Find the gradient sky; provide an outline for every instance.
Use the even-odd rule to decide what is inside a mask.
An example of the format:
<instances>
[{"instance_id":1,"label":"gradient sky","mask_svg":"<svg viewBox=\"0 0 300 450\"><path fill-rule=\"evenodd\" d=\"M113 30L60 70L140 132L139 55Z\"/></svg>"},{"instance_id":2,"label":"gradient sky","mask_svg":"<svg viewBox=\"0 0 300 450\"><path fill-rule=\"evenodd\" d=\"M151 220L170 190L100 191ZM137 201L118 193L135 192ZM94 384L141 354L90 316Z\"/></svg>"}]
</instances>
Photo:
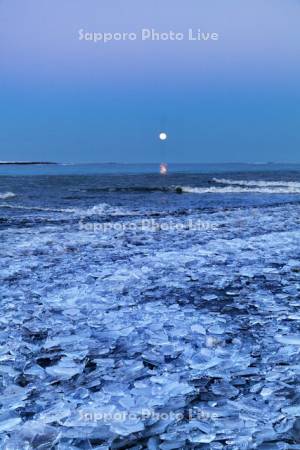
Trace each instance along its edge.
<instances>
[{"instance_id":1,"label":"gradient sky","mask_svg":"<svg viewBox=\"0 0 300 450\"><path fill-rule=\"evenodd\" d=\"M300 162L300 0L294 0L133 0L0 0L0 160L47 160L73 162L157 162L165 159L171 162L260 162L273 161ZM186 32L190 28L219 33L220 39L215 42L153 42L147 41L96 43L78 41L78 30L97 32L138 32L143 28L154 28L160 31ZM162 126L169 133L169 141L164 144L159 142L157 136Z\"/></svg>"}]
</instances>

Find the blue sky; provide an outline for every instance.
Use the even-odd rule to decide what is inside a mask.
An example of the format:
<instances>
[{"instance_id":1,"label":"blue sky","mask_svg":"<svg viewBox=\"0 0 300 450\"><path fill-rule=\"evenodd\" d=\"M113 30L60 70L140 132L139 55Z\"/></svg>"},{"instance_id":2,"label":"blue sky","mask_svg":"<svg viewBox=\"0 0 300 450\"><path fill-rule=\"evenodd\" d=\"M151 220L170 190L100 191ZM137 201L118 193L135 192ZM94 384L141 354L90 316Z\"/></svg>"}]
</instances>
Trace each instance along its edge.
<instances>
[{"instance_id":1,"label":"blue sky","mask_svg":"<svg viewBox=\"0 0 300 450\"><path fill-rule=\"evenodd\" d=\"M165 159L171 162L253 162L280 161L299 162L300 136L300 4L298 0L225 0L163 0L142 1L138 0L28 0L1 0L0 5L0 84L1 94L0 117L0 160L47 160L77 162L155 162ZM143 28L152 28L162 32L171 30L184 33L190 28L219 33L219 40L207 42L176 41L156 42L146 41L97 43L78 41L78 30L97 32L139 32ZM162 126L169 133L169 140L164 145L159 142L157 137Z\"/></svg>"}]
</instances>

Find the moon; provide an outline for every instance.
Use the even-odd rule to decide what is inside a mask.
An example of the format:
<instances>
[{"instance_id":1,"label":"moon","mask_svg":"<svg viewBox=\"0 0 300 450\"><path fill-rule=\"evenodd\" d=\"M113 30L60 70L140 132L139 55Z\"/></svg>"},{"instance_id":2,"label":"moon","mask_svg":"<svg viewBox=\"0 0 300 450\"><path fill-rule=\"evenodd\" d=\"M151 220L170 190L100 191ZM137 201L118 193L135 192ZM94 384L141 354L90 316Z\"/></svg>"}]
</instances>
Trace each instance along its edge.
<instances>
[{"instance_id":1,"label":"moon","mask_svg":"<svg viewBox=\"0 0 300 450\"><path fill-rule=\"evenodd\" d=\"M165 141L167 138L168 137L166 133L165 132L161 132L159 135L159 138L161 141Z\"/></svg>"}]
</instances>

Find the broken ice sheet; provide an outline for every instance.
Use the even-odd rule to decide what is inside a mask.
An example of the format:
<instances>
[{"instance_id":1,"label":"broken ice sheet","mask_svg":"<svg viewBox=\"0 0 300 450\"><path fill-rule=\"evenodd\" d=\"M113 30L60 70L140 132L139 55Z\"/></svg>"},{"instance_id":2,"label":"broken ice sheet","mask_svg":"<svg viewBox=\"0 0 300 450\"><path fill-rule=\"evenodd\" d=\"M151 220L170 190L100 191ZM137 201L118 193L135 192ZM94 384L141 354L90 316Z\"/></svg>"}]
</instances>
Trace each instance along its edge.
<instances>
[{"instance_id":1,"label":"broken ice sheet","mask_svg":"<svg viewBox=\"0 0 300 450\"><path fill-rule=\"evenodd\" d=\"M72 347L72 346L77 344L82 345L82 342L79 336L75 335L61 335L63 336L58 336L51 339L51 338L46 340L45 344L43 346L44 349L48 351L54 349L67 348Z\"/></svg>"},{"instance_id":2,"label":"broken ice sheet","mask_svg":"<svg viewBox=\"0 0 300 450\"><path fill-rule=\"evenodd\" d=\"M276 341L285 345L293 345L300 346L300 335L276 335L275 337Z\"/></svg>"},{"instance_id":3,"label":"broken ice sheet","mask_svg":"<svg viewBox=\"0 0 300 450\"><path fill-rule=\"evenodd\" d=\"M42 423L49 424L57 422L60 423L64 418L69 417L71 413L71 409L69 408L65 402L61 401L60 402L53 404L51 407L44 410L40 413L37 416L37 420L41 422Z\"/></svg>"},{"instance_id":4,"label":"broken ice sheet","mask_svg":"<svg viewBox=\"0 0 300 450\"><path fill-rule=\"evenodd\" d=\"M293 417L300 417L300 404L296 405L292 405L287 407L282 408L282 410L281 410L283 413Z\"/></svg>"},{"instance_id":5,"label":"broken ice sheet","mask_svg":"<svg viewBox=\"0 0 300 450\"><path fill-rule=\"evenodd\" d=\"M153 394L162 395L173 397L190 393L194 390L192 387L186 383L181 383L177 381L175 377L173 379L166 376L153 376L149 379L153 382L152 392Z\"/></svg>"},{"instance_id":6,"label":"broken ice sheet","mask_svg":"<svg viewBox=\"0 0 300 450\"><path fill-rule=\"evenodd\" d=\"M195 324L191 326L191 331L196 333L203 334L203 335L206 334L206 330L202 325L198 324Z\"/></svg>"},{"instance_id":7,"label":"broken ice sheet","mask_svg":"<svg viewBox=\"0 0 300 450\"><path fill-rule=\"evenodd\" d=\"M20 428L12 441L15 441L16 443L23 442L24 444L24 448L35 449L43 449L52 448L57 443L59 439L60 433L56 428L46 425L42 422L31 420L33 421L28 421Z\"/></svg>"},{"instance_id":8,"label":"broken ice sheet","mask_svg":"<svg viewBox=\"0 0 300 450\"><path fill-rule=\"evenodd\" d=\"M110 430L118 435L125 436L127 436L133 433L136 433L141 431L144 430L144 425L142 421L140 419L136 418L124 418L123 420L119 421L120 420L115 420L111 423L110 428Z\"/></svg>"},{"instance_id":9,"label":"broken ice sheet","mask_svg":"<svg viewBox=\"0 0 300 450\"><path fill-rule=\"evenodd\" d=\"M26 399L30 396L30 394L33 389L33 388L26 387L22 387L18 385L16 385L10 384L6 389L2 390L1 403L11 410L11 411L16 410L22 407L24 407Z\"/></svg>"},{"instance_id":10,"label":"broken ice sheet","mask_svg":"<svg viewBox=\"0 0 300 450\"><path fill-rule=\"evenodd\" d=\"M211 389L214 394L220 396L224 396L228 398L236 397L239 393L239 389L238 389L233 386L228 382L224 381L220 381L222 382L216 382L212 385Z\"/></svg>"},{"instance_id":11,"label":"broken ice sheet","mask_svg":"<svg viewBox=\"0 0 300 450\"><path fill-rule=\"evenodd\" d=\"M22 420L18 417L14 416L10 417L7 415L6 417L0 416L0 432L9 432L15 429L18 425L22 423Z\"/></svg>"},{"instance_id":12,"label":"broken ice sheet","mask_svg":"<svg viewBox=\"0 0 300 450\"><path fill-rule=\"evenodd\" d=\"M68 380L77 375L81 373L83 369L83 365L75 363L73 359L66 357L64 357L55 365L46 368L46 372L52 377L56 380Z\"/></svg>"},{"instance_id":13,"label":"broken ice sheet","mask_svg":"<svg viewBox=\"0 0 300 450\"><path fill-rule=\"evenodd\" d=\"M66 450L122 448L161 450L189 446L206 450L246 450L270 448L295 448L297 440L298 403L299 349L297 324L299 304L299 205L279 205L266 208L259 206L255 218L246 203L240 208L207 210L205 218L219 225L217 233L150 233L142 230L118 233L114 232L95 236L80 229L68 218L70 213L60 213L64 221L43 225L45 217L36 212L39 225L1 232L1 251L4 257L0 264L7 277L0 286L2 316L0 322L1 341L6 343L1 354L2 409L6 412L2 435L11 442L10 434L16 437L21 450L36 446ZM82 407L86 412L121 411L133 416L130 420L84 421L79 413ZM114 210L112 206L93 209L95 220ZM141 412L147 408L152 412L167 415L160 419L145 419ZM200 213L183 205L184 214L197 220ZM197 409L198 429L189 414L192 408ZM175 218L167 208L163 212L165 222ZM135 198L137 212L145 211L145 196L142 207ZM175 420L169 413L182 413L185 419ZM162 203L156 208L162 213ZM24 421L27 427L20 433ZM181 221L179 211L176 220Z\"/></svg>"}]
</instances>

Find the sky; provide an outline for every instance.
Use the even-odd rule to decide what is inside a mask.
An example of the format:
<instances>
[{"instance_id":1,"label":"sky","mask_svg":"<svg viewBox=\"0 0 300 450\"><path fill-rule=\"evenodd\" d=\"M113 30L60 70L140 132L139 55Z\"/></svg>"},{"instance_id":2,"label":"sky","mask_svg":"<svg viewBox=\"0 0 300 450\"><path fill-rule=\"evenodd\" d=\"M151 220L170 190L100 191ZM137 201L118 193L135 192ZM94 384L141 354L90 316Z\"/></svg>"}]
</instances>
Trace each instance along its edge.
<instances>
[{"instance_id":1,"label":"sky","mask_svg":"<svg viewBox=\"0 0 300 450\"><path fill-rule=\"evenodd\" d=\"M64 162L185 162L300 162L300 0L292 0L142 0L0 0L0 160L37 160ZM86 33L136 33L137 38L133 40L94 42L79 39L79 29ZM163 33L177 32L184 35L183 40L141 40L141 29L151 29ZM218 34L218 40L192 41L188 39L188 29ZM158 138L159 131L168 132L168 141L161 143Z\"/></svg>"}]
</instances>

